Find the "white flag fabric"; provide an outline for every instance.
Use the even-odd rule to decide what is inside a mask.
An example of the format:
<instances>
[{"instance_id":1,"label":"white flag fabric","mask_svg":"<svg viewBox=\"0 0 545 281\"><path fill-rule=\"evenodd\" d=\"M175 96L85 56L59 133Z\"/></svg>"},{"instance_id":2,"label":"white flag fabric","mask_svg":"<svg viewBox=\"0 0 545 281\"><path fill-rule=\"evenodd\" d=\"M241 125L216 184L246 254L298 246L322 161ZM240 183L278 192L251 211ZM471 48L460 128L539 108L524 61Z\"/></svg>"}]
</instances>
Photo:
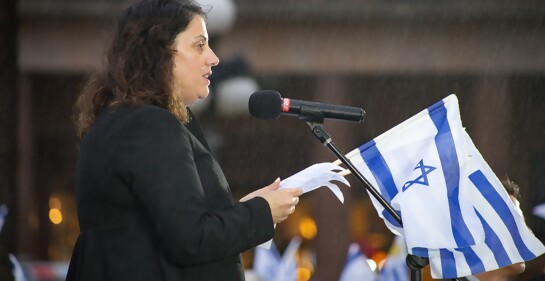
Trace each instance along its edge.
<instances>
[{"instance_id":1,"label":"white flag fabric","mask_svg":"<svg viewBox=\"0 0 545 281\"><path fill-rule=\"evenodd\" d=\"M280 256L273 242L269 250L261 247L255 249L253 271L259 276L262 281L297 281L297 252L302 241L300 237L294 237L288 245L282 256Z\"/></svg>"},{"instance_id":2,"label":"white flag fabric","mask_svg":"<svg viewBox=\"0 0 545 281\"><path fill-rule=\"evenodd\" d=\"M358 169L402 217L403 227L397 223L375 199L371 197L376 209L392 232L405 237L409 253L429 258L433 278L453 278L471 275L535 258L545 252L545 247L530 231L500 182L477 150L462 126L456 95L451 95L348 154L349 158Z\"/></svg>"},{"instance_id":3,"label":"white flag fabric","mask_svg":"<svg viewBox=\"0 0 545 281\"><path fill-rule=\"evenodd\" d=\"M347 260L344 268L341 274L339 281L346 281L361 280L372 281L376 279L376 275L369 265L366 255L362 253L360 248L357 243L352 243L349 248Z\"/></svg>"},{"instance_id":4,"label":"white flag fabric","mask_svg":"<svg viewBox=\"0 0 545 281\"><path fill-rule=\"evenodd\" d=\"M384 264L378 276L377 281L410 281L410 272L408 267L406 263L407 251L407 247L404 238L400 236L396 236L395 240L389 250L388 255Z\"/></svg>"}]
</instances>

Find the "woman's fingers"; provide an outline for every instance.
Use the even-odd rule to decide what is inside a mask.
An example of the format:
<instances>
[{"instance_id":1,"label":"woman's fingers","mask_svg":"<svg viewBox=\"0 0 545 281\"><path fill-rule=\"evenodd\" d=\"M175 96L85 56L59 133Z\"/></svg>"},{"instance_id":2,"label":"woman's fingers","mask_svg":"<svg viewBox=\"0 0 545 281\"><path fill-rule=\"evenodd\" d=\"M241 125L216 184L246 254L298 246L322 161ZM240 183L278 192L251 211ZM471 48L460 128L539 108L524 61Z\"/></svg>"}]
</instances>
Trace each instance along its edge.
<instances>
[{"instance_id":1,"label":"woman's fingers","mask_svg":"<svg viewBox=\"0 0 545 281\"><path fill-rule=\"evenodd\" d=\"M279 188L281 180L279 179L281 178L277 178L273 183L263 188L262 189L262 190L267 192L277 190Z\"/></svg>"},{"instance_id":2,"label":"woman's fingers","mask_svg":"<svg viewBox=\"0 0 545 281\"><path fill-rule=\"evenodd\" d=\"M299 196L303 194L303 190L300 188L285 188L289 190L290 190L292 195L295 196Z\"/></svg>"},{"instance_id":3,"label":"woman's fingers","mask_svg":"<svg viewBox=\"0 0 545 281\"><path fill-rule=\"evenodd\" d=\"M286 219L290 214L294 213L296 206L299 202L299 196L304 192L299 188L286 188L273 191L260 195L268 201L273 216L273 220L275 223L279 223Z\"/></svg>"}]
</instances>

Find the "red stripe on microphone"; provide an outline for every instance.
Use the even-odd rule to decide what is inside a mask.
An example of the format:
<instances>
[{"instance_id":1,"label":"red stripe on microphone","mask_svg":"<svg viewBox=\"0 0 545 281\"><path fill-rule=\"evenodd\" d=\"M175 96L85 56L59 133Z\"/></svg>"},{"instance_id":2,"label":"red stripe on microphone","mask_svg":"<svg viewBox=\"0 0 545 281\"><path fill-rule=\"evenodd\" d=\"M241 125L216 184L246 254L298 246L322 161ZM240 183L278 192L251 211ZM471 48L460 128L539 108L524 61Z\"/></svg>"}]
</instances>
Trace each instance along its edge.
<instances>
[{"instance_id":1,"label":"red stripe on microphone","mask_svg":"<svg viewBox=\"0 0 545 281\"><path fill-rule=\"evenodd\" d=\"M282 101L283 99L282 106L282 111L285 112L289 112L290 104L290 99L288 98L283 98Z\"/></svg>"}]
</instances>

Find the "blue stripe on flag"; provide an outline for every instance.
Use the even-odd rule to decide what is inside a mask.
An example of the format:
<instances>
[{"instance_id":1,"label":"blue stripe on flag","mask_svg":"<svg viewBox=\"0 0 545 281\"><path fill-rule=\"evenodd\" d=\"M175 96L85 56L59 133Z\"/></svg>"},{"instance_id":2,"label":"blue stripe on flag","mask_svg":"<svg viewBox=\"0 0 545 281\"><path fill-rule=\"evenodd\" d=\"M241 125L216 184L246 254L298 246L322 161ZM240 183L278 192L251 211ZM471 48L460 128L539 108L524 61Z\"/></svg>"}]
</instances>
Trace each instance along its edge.
<instances>
[{"instance_id":1,"label":"blue stripe on flag","mask_svg":"<svg viewBox=\"0 0 545 281\"><path fill-rule=\"evenodd\" d=\"M510 259L501 242L499 238L490 226L484 219L479 212L475 208L475 211L480 220L485 232L485 243L491 250L494 254L495 259L499 267L504 267L513 264Z\"/></svg>"},{"instance_id":2,"label":"blue stripe on flag","mask_svg":"<svg viewBox=\"0 0 545 281\"><path fill-rule=\"evenodd\" d=\"M456 265L453 253L447 250L443 249L439 249L441 258L442 276L445 277L450 278L450 276L452 276L456 277L457 275Z\"/></svg>"},{"instance_id":3,"label":"blue stripe on flag","mask_svg":"<svg viewBox=\"0 0 545 281\"><path fill-rule=\"evenodd\" d=\"M535 255L528 249L521 236L516 223L515 219L508 206L483 173L479 170L469 175L469 178L501 218L510 233L515 244L521 256L525 260L529 260L535 258ZM494 252L494 248L490 250Z\"/></svg>"},{"instance_id":4,"label":"blue stripe on flag","mask_svg":"<svg viewBox=\"0 0 545 281\"><path fill-rule=\"evenodd\" d=\"M458 277L457 272L456 260L452 251L447 249L439 249L442 269L442 278L454 278ZM468 265L472 274L480 273L485 271L485 267L482 261L478 255L477 255L472 247L467 247L463 248L458 248L454 250L463 254L467 265Z\"/></svg>"},{"instance_id":5,"label":"blue stripe on flag","mask_svg":"<svg viewBox=\"0 0 545 281\"><path fill-rule=\"evenodd\" d=\"M400 227L402 227L396 219L385 209L382 212L383 217L391 224L396 227L402 228ZM401 213L400 211L394 209L397 214L398 214L400 218L402 218Z\"/></svg>"},{"instance_id":6,"label":"blue stripe on flag","mask_svg":"<svg viewBox=\"0 0 545 281\"><path fill-rule=\"evenodd\" d=\"M472 247L466 247L464 248L456 249L456 251L461 252L464 256L466 260L467 265L469 266L472 274L475 274L485 272L486 270L482 261L478 255L477 257L477 255ZM449 278L453 278L457 276L449 276Z\"/></svg>"},{"instance_id":7,"label":"blue stripe on flag","mask_svg":"<svg viewBox=\"0 0 545 281\"><path fill-rule=\"evenodd\" d=\"M457 157L455 143L450 128L447 117L447 110L442 100L433 106L428 108L430 117L438 130L435 140L446 184L448 195L450 216L453 235L458 247L464 247L476 244L462 216L459 200L458 201L460 175L459 164Z\"/></svg>"},{"instance_id":8,"label":"blue stripe on flag","mask_svg":"<svg viewBox=\"0 0 545 281\"><path fill-rule=\"evenodd\" d=\"M375 142L373 140L359 147L362 158L372 173L379 187L381 194L388 203L397 195L398 191L389 168L386 162L377 147ZM401 227L398 221L385 209L382 212L383 217L391 224L396 227ZM396 211L401 218L401 213L396 210Z\"/></svg>"},{"instance_id":9,"label":"blue stripe on flag","mask_svg":"<svg viewBox=\"0 0 545 281\"><path fill-rule=\"evenodd\" d=\"M369 168L373 175L376 181L379 186L380 191L382 195L388 203L397 195L398 191L396 186L391 172L386 162L380 152L376 146L376 144L373 140L359 147L361 156Z\"/></svg>"},{"instance_id":10,"label":"blue stripe on flag","mask_svg":"<svg viewBox=\"0 0 545 281\"><path fill-rule=\"evenodd\" d=\"M412 254L416 256L423 257L429 257L428 249L427 248L417 247L413 247L412 250Z\"/></svg>"}]
</instances>

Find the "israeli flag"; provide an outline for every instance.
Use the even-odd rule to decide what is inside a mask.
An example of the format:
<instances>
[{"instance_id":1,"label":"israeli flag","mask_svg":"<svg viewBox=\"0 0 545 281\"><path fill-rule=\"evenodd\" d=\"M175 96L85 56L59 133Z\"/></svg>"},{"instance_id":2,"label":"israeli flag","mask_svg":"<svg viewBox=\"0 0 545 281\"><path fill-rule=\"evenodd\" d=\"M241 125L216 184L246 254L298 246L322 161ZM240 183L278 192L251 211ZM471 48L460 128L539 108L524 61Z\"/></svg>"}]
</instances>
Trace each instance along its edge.
<instances>
[{"instance_id":1,"label":"israeli flag","mask_svg":"<svg viewBox=\"0 0 545 281\"><path fill-rule=\"evenodd\" d=\"M451 95L348 154L350 160L402 217L403 227L397 223L375 199L371 198L376 209L393 233L405 237L409 253L429 258L433 278L453 278L471 275L535 258L545 252L545 247L531 232L500 182L477 150L462 126L459 112L458 101L455 95Z\"/></svg>"}]
</instances>

